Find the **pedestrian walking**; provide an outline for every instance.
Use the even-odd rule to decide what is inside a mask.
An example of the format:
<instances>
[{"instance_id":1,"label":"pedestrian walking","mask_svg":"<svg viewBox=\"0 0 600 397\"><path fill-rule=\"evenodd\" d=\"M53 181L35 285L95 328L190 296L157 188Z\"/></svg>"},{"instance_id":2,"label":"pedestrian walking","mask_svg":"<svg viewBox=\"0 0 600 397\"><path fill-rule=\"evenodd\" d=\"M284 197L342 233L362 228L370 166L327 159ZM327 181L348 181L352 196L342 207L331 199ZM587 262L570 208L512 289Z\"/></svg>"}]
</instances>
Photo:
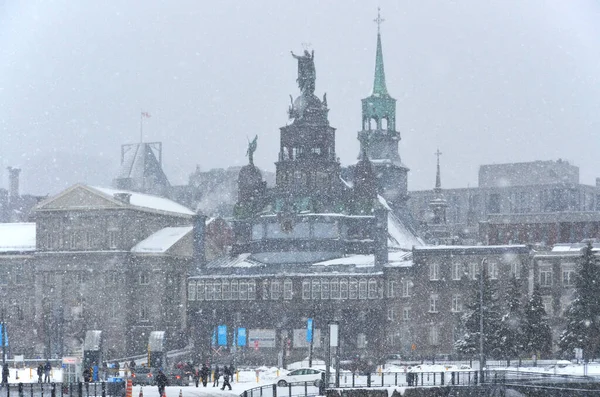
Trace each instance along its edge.
<instances>
[{"instance_id":1,"label":"pedestrian walking","mask_svg":"<svg viewBox=\"0 0 600 397\"><path fill-rule=\"evenodd\" d=\"M44 368L43 364L40 363L37 368L38 382L38 383L42 383L43 381Z\"/></svg>"},{"instance_id":2,"label":"pedestrian walking","mask_svg":"<svg viewBox=\"0 0 600 397\"><path fill-rule=\"evenodd\" d=\"M44 383L50 383L50 374L52 367L49 361L50 360L47 360L44 366Z\"/></svg>"},{"instance_id":3,"label":"pedestrian walking","mask_svg":"<svg viewBox=\"0 0 600 397\"><path fill-rule=\"evenodd\" d=\"M196 387L199 387L199 382L201 377L200 373L200 369L196 367L196 368L193 369L193 375Z\"/></svg>"},{"instance_id":4,"label":"pedestrian walking","mask_svg":"<svg viewBox=\"0 0 600 397\"><path fill-rule=\"evenodd\" d=\"M230 366L230 371L231 381L232 383L235 379L235 369L232 363Z\"/></svg>"},{"instance_id":5,"label":"pedestrian walking","mask_svg":"<svg viewBox=\"0 0 600 397\"><path fill-rule=\"evenodd\" d=\"M2 371L2 385L4 385L8 383L9 373L9 369L8 364L5 363L3 366Z\"/></svg>"},{"instance_id":6,"label":"pedestrian walking","mask_svg":"<svg viewBox=\"0 0 600 397\"><path fill-rule=\"evenodd\" d=\"M230 378L231 374L230 373L230 369L226 366L225 365L223 379L223 384L221 390L225 390L225 387L228 387L230 391L232 388L230 382Z\"/></svg>"},{"instance_id":7,"label":"pedestrian walking","mask_svg":"<svg viewBox=\"0 0 600 397\"><path fill-rule=\"evenodd\" d=\"M156 383L158 387L159 395L161 397L165 394L165 388L168 383L168 379L161 369L160 368L156 377Z\"/></svg>"},{"instance_id":8,"label":"pedestrian walking","mask_svg":"<svg viewBox=\"0 0 600 397\"><path fill-rule=\"evenodd\" d=\"M218 387L219 385L220 370L218 364L215 368L213 376L213 387Z\"/></svg>"},{"instance_id":9,"label":"pedestrian walking","mask_svg":"<svg viewBox=\"0 0 600 397\"><path fill-rule=\"evenodd\" d=\"M210 370L205 363L204 365L203 363L200 373L202 380L203 387L205 387L207 386L208 378L210 375Z\"/></svg>"}]
</instances>

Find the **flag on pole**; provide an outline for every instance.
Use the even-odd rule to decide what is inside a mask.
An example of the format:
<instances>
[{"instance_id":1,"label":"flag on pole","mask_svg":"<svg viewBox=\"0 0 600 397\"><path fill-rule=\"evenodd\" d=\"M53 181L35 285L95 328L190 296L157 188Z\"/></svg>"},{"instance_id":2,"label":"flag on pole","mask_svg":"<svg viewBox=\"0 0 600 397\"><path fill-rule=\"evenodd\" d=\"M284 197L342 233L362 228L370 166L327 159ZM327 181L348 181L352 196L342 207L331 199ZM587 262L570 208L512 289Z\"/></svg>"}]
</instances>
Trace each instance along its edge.
<instances>
[{"instance_id":1,"label":"flag on pole","mask_svg":"<svg viewBox=\"0 0 600 397\"><path fill-rule=\"evenodd\" d=\"M141 112L141 116L146 118L150 118L152 116L147 112Z\"/></svg>"}]
</instances>

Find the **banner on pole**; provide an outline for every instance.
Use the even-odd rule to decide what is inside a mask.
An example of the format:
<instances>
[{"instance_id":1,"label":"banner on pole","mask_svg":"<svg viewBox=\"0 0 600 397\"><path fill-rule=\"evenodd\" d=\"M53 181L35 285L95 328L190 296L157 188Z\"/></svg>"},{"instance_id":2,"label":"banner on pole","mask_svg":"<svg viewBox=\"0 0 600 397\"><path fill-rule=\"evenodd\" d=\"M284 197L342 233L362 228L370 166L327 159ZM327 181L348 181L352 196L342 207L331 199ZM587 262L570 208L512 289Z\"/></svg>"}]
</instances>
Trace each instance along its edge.
<instances>
[{"instance_id":1,"label":"banner on pole","mask_svg":"<svg viewBox=\"0 0 600 397\"><path fill-rule=\"evenodd\" d=\"M219 346L227 346L227 326L225 325L220 325L218 326L217 337L217 342Z\"/></svg>"},{"instance_id":2,"label":"banner on pole","mask_svg":"<svg viewBox=\"0 0 600 397\"><path fill-rule=\"evenodd\" d=\"M238 328L237 339L237 345L240 346L245 346L247 345L247 341L246 328Z\"/></svg>"},{"instance_id":3,"label":"banner on pole","mask_svg":"<svg viewBox=\"0 0 600 397\"><path fill-rule=\"evenodd\" d=\"M312 342L313 338L313 320L312 318L308 318L307 320L307 324L306 341L308 342Z\"/></svg>"}]
</instances>

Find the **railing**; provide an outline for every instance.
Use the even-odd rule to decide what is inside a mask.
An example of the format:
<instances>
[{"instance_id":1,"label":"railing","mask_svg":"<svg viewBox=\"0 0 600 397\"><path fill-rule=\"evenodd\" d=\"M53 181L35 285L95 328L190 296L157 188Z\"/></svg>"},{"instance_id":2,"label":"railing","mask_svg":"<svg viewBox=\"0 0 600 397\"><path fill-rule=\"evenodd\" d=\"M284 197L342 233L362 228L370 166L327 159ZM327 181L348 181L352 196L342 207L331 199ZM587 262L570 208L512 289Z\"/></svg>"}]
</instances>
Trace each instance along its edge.
<instances>
[{"instance_id":1,"label":"railing","mask_svg":"<svg viewBox=\"0 0 600 397\"><path fill-rule=\"evenodd\" d=\"M124 395L125 387L125 382L103 382L85 383L81 382L75 383L62 383L13 383L5 384L0 387L0 397L120 397Z\"/></svg>"},{"instance_id":2,"label":"railing","mask_svg":"<svg viewBox=\"0 0 600 397\"><path fill-rule=\"evenodd\" d=\"M240 397L304 397L316 396L319 395L319 390L318 383L312 382L299 382L287 383L286 386L278 386L274 384L261 386L250 389L243 392Z\"/></svg>"}]
</instances>

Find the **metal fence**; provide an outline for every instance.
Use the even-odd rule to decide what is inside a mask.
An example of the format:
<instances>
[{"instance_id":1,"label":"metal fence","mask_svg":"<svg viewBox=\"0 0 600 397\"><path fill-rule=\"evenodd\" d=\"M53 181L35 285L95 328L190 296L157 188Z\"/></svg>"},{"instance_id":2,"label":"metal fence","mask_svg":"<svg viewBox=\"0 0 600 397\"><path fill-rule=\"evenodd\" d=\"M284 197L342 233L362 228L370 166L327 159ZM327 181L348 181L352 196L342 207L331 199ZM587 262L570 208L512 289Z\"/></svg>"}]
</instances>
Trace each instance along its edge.
<instances>
[{"instance_id":1,"label":"metal fence","mask_svg":"<svg viewBox=\"0 0 600 397\"><path fill-rule=\"evenodd\" d=\"M79 382L77 383L12 383L0 385L0 397L122 397L125 393L125 382L99 382L87 383Z\"/></svg>"}]
</instances>

